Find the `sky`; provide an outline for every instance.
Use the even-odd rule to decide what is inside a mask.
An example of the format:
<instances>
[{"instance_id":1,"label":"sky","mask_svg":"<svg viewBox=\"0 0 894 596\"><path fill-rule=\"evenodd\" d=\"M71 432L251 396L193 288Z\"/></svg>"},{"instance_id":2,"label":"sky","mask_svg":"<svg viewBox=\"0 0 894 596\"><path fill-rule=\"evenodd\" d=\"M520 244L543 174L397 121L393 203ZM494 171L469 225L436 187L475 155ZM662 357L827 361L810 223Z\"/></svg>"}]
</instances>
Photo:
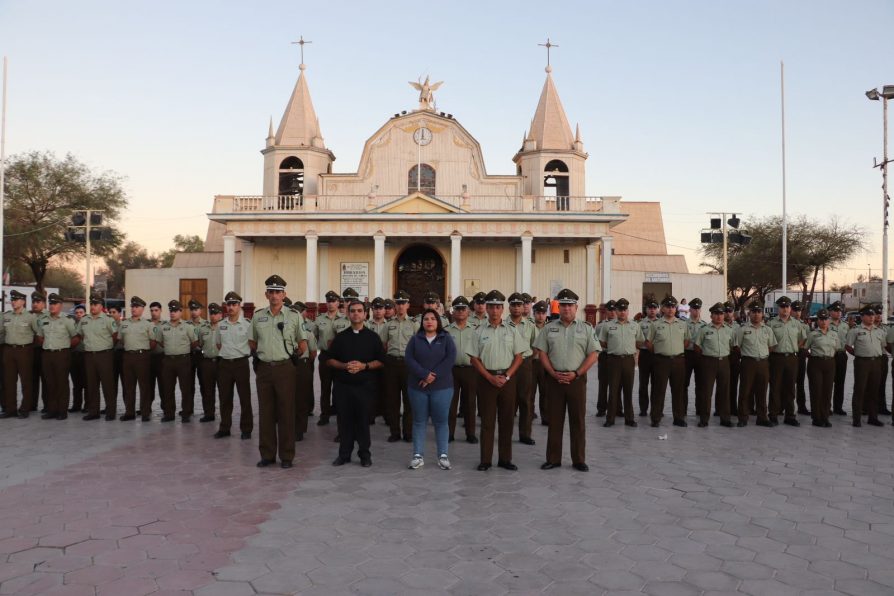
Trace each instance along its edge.
<instances>
[{"instance_id":1,"label":"sky","mask_svg":"<svg viewBox=\"0 0 894 596\"><path fill-rule=\"evenodd\" d=\"M34 150L71 153L96 170L122 175L131 205L121 223L129 238L156 252L169 249L174 234L205 234L214 194L261 194L263 149L270 116L277 125L298 75L298 36L314 42L305 48L306 75L327 146L336 154L334 172L355 172L364 141L394 113L415 108L417 94L406 82L428 74L445 82L437 94L438 109L452 113L481 144L489 174L514 174L512 159L534 112L544 78L546 38L559 45L551 51L553 76L572 127L579 122L587 152L587 195L620 195L626 201L661 201L669 253L685 254L691 271L698 270L699 233L712 211L735 211L743 217L782 214L780 61L785 63L787 213L821 219L834 216L865 229L867 249L827 279L843 283L881 267L882 174L871 166L882 154L882 106L863 95L868 89L894 83L891 36L894 25L892 0L816 0L580 2L345 2L118 1L0 0L0 55L9 56L7 155Z\"/></svg>"}]
</instances>

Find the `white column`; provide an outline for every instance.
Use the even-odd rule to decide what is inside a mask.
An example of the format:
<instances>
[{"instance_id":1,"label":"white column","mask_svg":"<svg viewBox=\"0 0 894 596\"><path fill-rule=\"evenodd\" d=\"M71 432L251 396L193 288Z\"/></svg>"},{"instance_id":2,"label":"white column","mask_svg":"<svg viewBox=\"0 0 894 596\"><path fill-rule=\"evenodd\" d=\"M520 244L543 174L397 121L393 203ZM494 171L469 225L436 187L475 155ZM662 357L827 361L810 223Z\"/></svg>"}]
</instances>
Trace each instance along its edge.
<instances>
[{"instance_id":1,"label":"white column","mask_svg":"<svg viewBox=\"0 0 894 596\"><path fill-rule=\"evenodd\" d=\"M596 294L596 273L598 266L598 262L596 256L597 243L591 242L586 245L586 277L585 300L585 305L591 304L598 305ZM606 302L610 297L602 296L599 302Z\"/></svg>"},{"instance_id":2,"label":"white column","mask_svg":"<svg viewBox=\"0 0 894 596\"><path fill-rule=\"evenodd\" d=\"M243 302L254 302L255 291L253 273L253 255L254 243L247 240L243 240L242 245L241 269L242 273L242 292Z\"/></svg>"},{"instance_id":3,"label":"white column","mask_svg":"<svg viewBox=\"0 0 894 596\"><path fill-rule=\"evenodd\" d=\"M611 298L612 292L611 284L612 266L612 236L604 236L601 238L602 246L602 284L601 293L603 302Z\"/></svg>"},{"instance_id":4,"label":"white column","mask_svg":"<svg viewBox=\"0 0 894 596\"><path fill-rule=\"evenodd\" d=\"M386 235L380 231L373 236L374 242L374 280L373 295L369 298L378 297L385 298L384 294L385 280L385 245Z\"/></svg>"},{"instance_id":5,"label":"white column","mask_svg":"<svg viewBox=\"0 0 894 596\"><path fill-rule=\"evenodd\" d=\"M314 231L310 231L305 235L306 243L306 269L305 300L308 302L318 302L320 298L320 294L318 288L319 275L318 264L318 253L317 249L318 243L318 235Z\"/></svg>"},{"instance_id":6,"label":"white column","mask_svg":"<svg viewBox=\"0 0 894 596\"><path fill-rule=\"evenodd\" d=\"M521 237L521 287L518 289L522 292L527 293L531 293L532 275L532 241L534 237L527 233Z\"/></svg>"},{"instance_id":7,"label":"white column","mask_svg":"<svg viewBox=\"0 0 894 596\"><path fill-rule=\"evenodd\" d=\"M230 233L226 233L223 237L223 290L224 294L235 289L235 249L236 237Z\"/></svg>"},{"instance_id":8,"label":"white column","mask_svg":"<svg viewBox=\"0 0 894 596\"><path fill-rule=\"evenodd\" d=\"M329 272L329 242L318 242L318 249L319 271L319 282L320 294L329 290L332 289L340 293L341 288L336 288L330 287ZM322 295L315 296L317 302L321 301Z\"/></svg>"},{"instance_id":9,"label":"white column","mask_svg":"<svg viewBox=\"0 0 894 596\"><path fill-rule=\"evenodd\" d=\"M454 299L462 294L461 252L461 247L462 235L457 232L450 235L451 241L450 285L450 300Z\"/></svg>"}]
</instances>

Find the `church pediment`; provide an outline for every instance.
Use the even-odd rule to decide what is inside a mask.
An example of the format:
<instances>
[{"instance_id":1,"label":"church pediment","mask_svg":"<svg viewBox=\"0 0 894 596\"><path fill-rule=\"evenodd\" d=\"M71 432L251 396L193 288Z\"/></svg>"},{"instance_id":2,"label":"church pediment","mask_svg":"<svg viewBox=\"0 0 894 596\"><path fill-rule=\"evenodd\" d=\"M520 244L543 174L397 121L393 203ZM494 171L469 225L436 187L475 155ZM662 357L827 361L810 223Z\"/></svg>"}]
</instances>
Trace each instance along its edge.
<instances>
[{"instance_id":1,"label":"church pediment","mask_svg":"<svg viewBox=\"0 0 894 596\"><path fill-rule=\"evenodd\" d=\"M417 214L428 213L433 214L456 213L463 213L463 210L444 201L417 191L408 195L385 204L370 211L370 213L386 213Z\"/></svg>"}]
</instances>

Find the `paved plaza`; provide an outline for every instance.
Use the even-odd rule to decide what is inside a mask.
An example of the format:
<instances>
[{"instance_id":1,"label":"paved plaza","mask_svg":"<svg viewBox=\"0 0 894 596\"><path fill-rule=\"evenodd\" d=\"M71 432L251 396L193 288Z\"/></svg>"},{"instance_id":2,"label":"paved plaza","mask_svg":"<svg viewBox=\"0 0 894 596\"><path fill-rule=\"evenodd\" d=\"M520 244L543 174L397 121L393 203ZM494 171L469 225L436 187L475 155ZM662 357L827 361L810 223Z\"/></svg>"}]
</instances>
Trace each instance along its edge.
<instances>
[{"instance_id":1,"label":"paved plaza","mask_svg":"<svg viewBox=\"0 0 894 596\"><path fill-rule=\"evenodd\" d=\"M453 470L437 468L431 430L423 469L406 470L412 447L404 443L386 444L387 428L380 421L373 429L373 468L362 469L357 462L333 469L335 426L315 427L298 447L295 469L257 469L257 440L211 439L216 424L138 422L10 420L0 421L3 456L0 471L0 594L220 594L502 594L506 593L683 595L688 594L894 594L894 428L851 427L849 419L834 417L832 429L814 428L801 416L802 427L726 429L714 423L706 429L672 427L667 416L662 428L603 428L595 413L595 379L590 380L587 450L590 473L572 471L567 455L562 468L542 472L547 430L535 420L536 446L513 444L516 471L477 472L478 446L465 443L460 428L450 454Z\"/></svg>"}]
</instances>

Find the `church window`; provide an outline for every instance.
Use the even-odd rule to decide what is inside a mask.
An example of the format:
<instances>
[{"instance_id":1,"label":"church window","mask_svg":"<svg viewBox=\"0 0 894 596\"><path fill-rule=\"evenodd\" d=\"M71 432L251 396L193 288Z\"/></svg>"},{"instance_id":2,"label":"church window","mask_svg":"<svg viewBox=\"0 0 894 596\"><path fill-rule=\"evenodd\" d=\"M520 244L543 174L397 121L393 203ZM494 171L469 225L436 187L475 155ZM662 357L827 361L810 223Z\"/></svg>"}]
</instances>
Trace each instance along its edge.
<instances>
[{"instance_id":1,"label":"church window","mask_svg":"<svg viewBox=\"0 0 894 596\"><path fill-rule=\"evenodd\" d=\"M544 195L548 201L555 201L557 211L567 211L569 208L569 173L568 166L560 160L549 161L544 169Z\"/></svg>"},{"instance_id":2,"label":"church window","mask_svg":"<svg viewBox=\"0 0 894 596\"><path fill-rule=\"evenodd\" d=\"M279 190L278 194L281 196L303 196L304 188L304 166L302 161L298 157L290 156L282 161L279 167Z\"/></svg>"},{"instance_id":3,"label":"church window","mask_svg":"<svg viewBox=\"0 0 894 596\"><path fill-rule=\"evenodd\" d=\"M570 250L564 248L563 253L563 261L566 265L570 263Z\"/></svg>"},{"instance_id":4,"label":"church window","mask_svg":"<svg viewBox=\"0 0 894 596\"><path fill-rule=\"evenodd\" d=\"M431 196L435 196L436 184L436 174L434 168L427 164L422 163L420 172L419 165L415 165L409 170L408 177L408 193L418 191Z\"/></svg>"}]
</instances>

